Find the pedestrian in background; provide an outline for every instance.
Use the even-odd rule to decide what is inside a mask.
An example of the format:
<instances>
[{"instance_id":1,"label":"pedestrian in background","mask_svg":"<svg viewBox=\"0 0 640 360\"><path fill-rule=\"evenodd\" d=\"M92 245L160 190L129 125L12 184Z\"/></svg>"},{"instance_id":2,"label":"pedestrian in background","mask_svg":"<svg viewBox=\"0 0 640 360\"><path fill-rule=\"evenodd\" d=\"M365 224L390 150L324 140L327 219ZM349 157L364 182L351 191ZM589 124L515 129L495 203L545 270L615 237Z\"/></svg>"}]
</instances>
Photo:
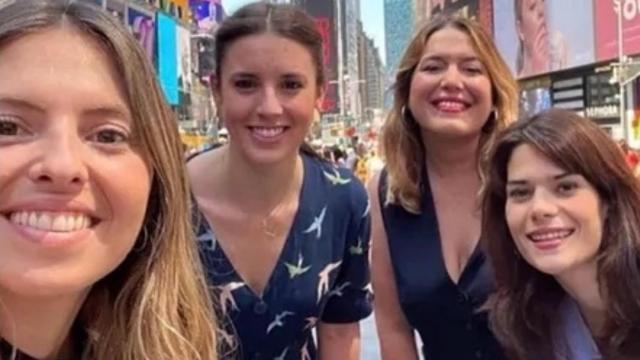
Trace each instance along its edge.
<instances>
[{"instance_id":1,"label":"pedestrian in background","mask_svg":"<svg viewBox=\"0 0 640 360\"><path fill-rule=\"evenodd\" d=\"M263 3L253 3L239 9L222 23L216 34L216 66L213 90L219 113L230 134L228 145L196 156L188 165L201 223L198 232L210 281L220 301L223 316L238 335L238 359L359 359L360 349L358 321L371 314L368 259L370 222L366 190L347 169L340 169L314 154L304 142L321 99L324 83L322 39L312 18L294 6ZM311 331L317 329L317 348Z\"/></svg>"},{"instance_id":2,"label":"pedestrian in background","mask_svg":"<svg viewBox=\"0 0 640 360\"><path fill-rule=\"evenodd\" d=\"M151 64L131 34L111 16L81 3L58 0L21 0L0 4L0 208L0 359L89 359L93 360L180 359L212 360L217 359L214 318L189 219L188 191L177 124L157 84Z\"/></svg>"},{"instance_id":3,"label":"pedestrian in background","mask_svg":"<svg viewBox=\"0 0 640 360\"><path fill-rule=\"evenodd\" d=\"M441 17L433 20L420 29L410 43L402 59L396 76L394 105L382 129L382 154L387 167L369 182L369 192L372 203L372 280L376 298L375 309L383 359L418 359L413 330L418 331L423 344L422 353L425 359L502 359L502 350L488 328L486 312L478 311L493 288L491 272L483 252L479 247L481 219L478 195L481 184L482 169L497 132L516 116L517 102L516 83L489 36L474 21L453 17Z\"/></svg>"},{"instance_id":4,"label":"pedestrian in background","mask_svg":"<svg viewBox=\"0 0 640 360\"><path fill-rule=\"evenodd\" d=\"M490 300L491 323L501 341L515 359L640 359L640 187L614 141L593 122L565 110L549 110L512 125L499 140L490 166L483 207L483 235L496 276L497 290Z\"/></svg>"}]
</instances>

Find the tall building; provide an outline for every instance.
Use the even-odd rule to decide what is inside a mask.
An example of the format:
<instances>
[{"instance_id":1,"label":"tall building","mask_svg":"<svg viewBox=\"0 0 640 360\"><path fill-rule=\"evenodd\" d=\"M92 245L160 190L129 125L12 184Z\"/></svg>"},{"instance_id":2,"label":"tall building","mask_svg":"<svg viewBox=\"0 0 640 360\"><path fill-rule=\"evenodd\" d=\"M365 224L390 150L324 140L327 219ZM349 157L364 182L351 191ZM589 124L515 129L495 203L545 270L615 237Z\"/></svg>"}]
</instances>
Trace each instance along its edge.
<instances>
[{"instance_id":1,"label":"tall building","mask_svg":"<svg viewBox=\"0 0 640 360\"><path fill-rule=\"evenodd\" d=\"M357 123L361 120L362 116L361 108L362 104L359 89L364 80L360 77L359 64L358 39L359 33L358 24L360 21L360 0L341 0L342 29L343 61L344 82L345 112L348 119Z\"/></svg>"},{"instance_id":2,"label":"tall building","mask_svg":"<svg viewBox=\"0 0 640 360\"><path fill-rule=\"evenodd\" d=\"M362 100L361 111L365 122L371 124L376 113L382 111L384 106L384 96L385 70L380 55L379 51L374 42L362 29L362 25L359 21L359 28L360 32L359 41L359 66L360 78L365 80L360 85L360 91Z\"/></svg>"},{"instance_id":3,"label":"tall building","mask_svg":"<svg viewBox=\"0 0 640 360\"><path fill-rule=\"evenodd\" d=\"M414 23L414 12L412 0L384 0L385 28L386 59L387 75L388 84L393 84L395 74L401 58L412 35ZM388 90L385 95L385 104L387 108L391 106L393 94Z\"/></svg>"}]
</instances>

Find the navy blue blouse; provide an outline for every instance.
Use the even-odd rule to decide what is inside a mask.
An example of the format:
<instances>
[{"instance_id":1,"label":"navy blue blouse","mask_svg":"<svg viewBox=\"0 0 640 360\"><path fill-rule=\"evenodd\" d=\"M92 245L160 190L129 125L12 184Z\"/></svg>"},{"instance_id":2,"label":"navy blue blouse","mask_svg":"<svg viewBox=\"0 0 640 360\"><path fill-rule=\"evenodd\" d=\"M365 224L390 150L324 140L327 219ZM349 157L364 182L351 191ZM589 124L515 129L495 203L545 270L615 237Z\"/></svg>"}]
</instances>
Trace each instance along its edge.
<instances>
[{"instance_id":1,"label":"navy blue blouse","mask_svg":"<svg viewBox=\"0 0 640 360\"><path fill-rule=\"evenodd\" d=\"M221 247L217 246L214 232L201 214L198 229L198 239L209 282L213 285L215 295L229 326L222 338L235 333L239 341L234 358L249 359L285 359L308 360L316 358L316 348L312 335L312 330L318 320L329 323L355 323L371 314L370 277L368 263L370 222L368 198L363 186L348 170L336 168L324 161L303 155L304 178L297 212L277 263L268 281L262 297L253 292L234 269Z\"/></svg>"},{"instance_id":2,"label":"navy blue blouse","mask_svg":"<svg viewBox=\"0 0 640 360\"><path fill-rule=\"evenodd\" d=\"M425 360L450 360L485 359L498 360L504 358L501 348L488 327L487 313L477 311L493 289L492 275L485 255L477 246L461 275L458 284L453 282L447 272L443 258L437 219L431 191L425 172L421 192L421 213L417 215L408 212L398 204L389 204L381 208L400 305L409 323L419 334L423 343L422 352ZM379 194L380 204L384 204L387 185L387 172L383 171L380 178Z\"/></svg>"}]
</instances>

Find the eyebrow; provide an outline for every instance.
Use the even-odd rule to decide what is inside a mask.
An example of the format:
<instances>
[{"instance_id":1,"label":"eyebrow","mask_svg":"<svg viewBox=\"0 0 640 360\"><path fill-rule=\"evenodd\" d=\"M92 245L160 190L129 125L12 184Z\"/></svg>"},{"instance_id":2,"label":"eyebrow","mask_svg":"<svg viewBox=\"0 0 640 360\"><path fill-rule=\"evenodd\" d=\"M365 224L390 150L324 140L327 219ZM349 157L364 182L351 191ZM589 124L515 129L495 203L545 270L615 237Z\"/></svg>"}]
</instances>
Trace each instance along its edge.
<instances>
[{"instance_id":1,"label":"eyebrow","mask_svg":"<svg viewBox=\"0 0 640 360\"><path fill-rule=\"evenodd\" d=\"M101 106L100 106L83 111L83 114L88 116L103 117L116 117L125 120L129 120L131 117L130 112L122 106L118 104L110 104ZM45 109L26 100L14 98L6 97L0 99L0 106L7 106L25 110L40 113L46 113Z\"/></svg>"},{"instance_id":2,"label":"eyebrow","mask_svg":"<svg viewBox=\"0 0 640 360\"><path fill-rule=\"evenodd\" d=\"M508 180L507 182L507 186L511 185L512 186L523 185L527 185L529 182L526 180L515 179L517 180ZM576 175L573 173L566 172L559 174L552 177L552 179L557 181L569 176Z\"/></svg>"},{"instance_id":3,"label":"eyebrow","mask_svg":"<svg viewBox=\"0 0 640 360\"><path fill-rule=\"evenodd\" d=\"M452 58L459 60L459 62L464 62L477 61L482 63L482 62L479 57L475 56L461 56L463 57L445 55L437 54L433 54L431 55L427 55L421 58L420 63L431 60L444 61L445 59Z\"/></svg>"},{"instance_id":4,"label":"eyebrow","mask_svg":"<svg viewBox=\"0 0 640 360\"><path fill-rule=\"evenodd\" d=\"M43 108L30 102L25 100L8 97L2 97L0 100L0 105L12 107L39 113L44 113L45 111Z\"/></svg>"},{"instance_id":5,"label":"eyebrow","mask_svg":"<svg viewBox=\"0 0 640 360\"><path fill-rule=\"evenodd\" d=\"M124 120L130 120L131 116L130 111L119 105L114 104L114 105L96 107L96 108L85 110L83 113L88 116L103 117L109 117L118 118Z\"/></svg>"}]
</instances>

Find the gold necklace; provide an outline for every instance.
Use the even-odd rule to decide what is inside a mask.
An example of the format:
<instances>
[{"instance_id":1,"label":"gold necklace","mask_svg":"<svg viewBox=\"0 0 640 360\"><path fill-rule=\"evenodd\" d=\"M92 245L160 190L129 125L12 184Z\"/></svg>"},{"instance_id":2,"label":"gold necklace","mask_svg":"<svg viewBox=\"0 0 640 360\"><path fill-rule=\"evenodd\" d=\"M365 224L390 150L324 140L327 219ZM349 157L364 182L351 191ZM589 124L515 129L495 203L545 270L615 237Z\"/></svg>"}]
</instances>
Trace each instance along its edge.
<instances>
[{"instance_id":1,"label":"gold necklace","mask_svg":"<svg viewBox=\"0 0 640 360\"><path fill-rule=\"evenodd\" d=\"M294 180L291 187L285 193L282 198L272 209L261 221L261 225L262 231L266 236L273 240L278 236L279 232L279 228L276 217L280 213L283 208L287 208L287 206L283 206L288 203L288 198L292 192L296 192L299 188L298 179L297 180L298 174L294 175Z\"/></svg>"}]
</instances>

